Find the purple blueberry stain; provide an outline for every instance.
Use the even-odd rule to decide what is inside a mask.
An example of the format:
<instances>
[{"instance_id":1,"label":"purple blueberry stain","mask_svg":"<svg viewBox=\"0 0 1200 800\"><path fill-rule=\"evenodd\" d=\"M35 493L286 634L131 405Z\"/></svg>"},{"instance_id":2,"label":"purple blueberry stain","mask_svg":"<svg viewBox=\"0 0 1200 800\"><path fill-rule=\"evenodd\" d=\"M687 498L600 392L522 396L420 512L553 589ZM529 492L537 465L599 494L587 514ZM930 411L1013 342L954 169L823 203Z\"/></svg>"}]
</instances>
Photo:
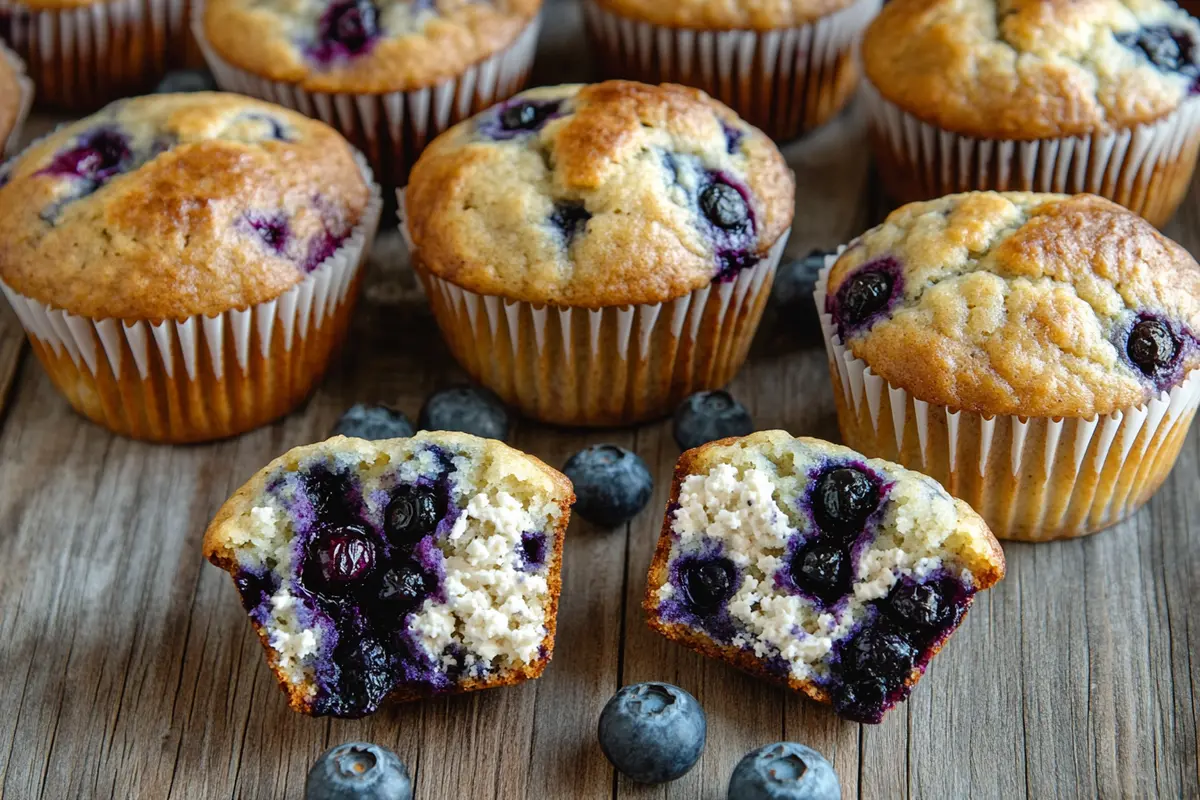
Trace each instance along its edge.
<instances>
[{"instance_id":1,"label":"purple blueberry stain","mask_svg":"<svg viewBox=\"0 0 1200 800\"><path fill-rule=\"evenodd\" d=\"M100 185L131 166L133 157L128 138L113 126L104 126L82 134L70 149L58 153L47 167L40 170L37 174L74 177Z\"/></svg>"},{"instance_id":2,"label":"purple blueberry stain","mask_svg":"<svg viewBox=\"0 0 1200 800\"><path fill-rule=\"evenodd\" d=\"M368 54L382 34L379 22L379 10L371 0L338 0L331 4L318 21L316 39L308 49L307 56L322 66Z\"/></svg>"},{"instance_id":3,"label":"purple blueberry stain","mask_svg":"<svg viewBox=\"0 0 1200 800\"><path fill-rule=\"evenodd\" d=\"M523 99L518 97L497 105L489 112L481 116L477 129L480 134L494 140L507 140L532 134L542 129L547 122L562 115L563 99L543 100Z\"/></svg>"},{"instance_id":4,"label":"purple blueberry stain","mask_svg":"<svg viewBox=\"0 0 1200 800\"><path fill-rule=\"evenodd\" d=\"M530 572L538 571L545 565L548 553L547 538L543 532L527 532L522 534L519 552L520 556L520 567L523 571Z\"/></svg>"},{"instance_id":5,"label":"purple blueberry stain","mask_svg":"<svg viewBox=\"0 0 1200 800\"><path fill-rule=\"evenodd\" d=\"M574 238L586 232L588 222L592 215L581 204L558 202L549 218L550 223L560 234L568 245Z\"/></svg>"},{"instance_id":6,"label":"purple blueberry stain","mask_svg":"<svg viewBox=\"0 0 1200 800\"><path fill-rule=\"evenodd\" d=\"M740 147L745 135L742 131L732 126L725 121L721 121L721 126L725 141L727 153L731 155L736 153Z\"/></svg>"},{"instance_id":7,"label":"purple blueberry stain","mask_svg":"<svg viewBox=\"0 0 1200 800\"><path fill-rule=\"evenodd\" d=\"M245 221L267 248L276 254L281 255L286 254L291 236L291 231L287 216L283 211L271 213L253 212L245 214Z\"/></svg>"},{"instance_id":8,"label":"purple blueberry stain","mask_svg":"<svg viewBox=\"0 0 1200 800\"><path fill-rule=\"evenodd\" d=\"M1155 68L1163 72L1178 74L1189 80L1189 95L1200 93L1200 62L1198 62L1197 43L1188 31L1168 25L1153 25L1126 32L1115 32L1114 36L1118 43L1148 60Z\"/></svg>"},{"instance_id":9,"label":"purple blueberry stain","mask_svg":"<svg viewBox=\"0 0 1200 800\"><path fill-rule=\"evenodd\" d=\"M843 341L856 334L867 330L888 314L903 294L904 282L900 263L893 256L883 256L864 263L846 276L835 293L828 295L826 301L826 312L831 314Z\"/></svg>"}]
</instances>

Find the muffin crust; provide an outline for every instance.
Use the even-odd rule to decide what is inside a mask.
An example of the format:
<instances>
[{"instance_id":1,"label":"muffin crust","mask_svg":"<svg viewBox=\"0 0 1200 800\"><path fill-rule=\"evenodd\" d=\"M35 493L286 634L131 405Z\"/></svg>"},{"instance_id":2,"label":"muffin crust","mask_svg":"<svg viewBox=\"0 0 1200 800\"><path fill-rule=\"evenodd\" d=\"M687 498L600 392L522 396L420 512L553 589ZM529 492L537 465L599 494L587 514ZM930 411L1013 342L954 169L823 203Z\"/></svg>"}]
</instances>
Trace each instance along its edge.
<instances>
[{"instance_id":1,"label":"muffin crust","mask_svg":"<svg viewBox=\"0 0 1200 800\"><path fill-rule=\"evenodd\" d=\"M854 0L682 0L667 3L650 0L598 0L600 5L617 14L629 18L669 27L706 30L749 30L764 31L805 25L849 6Z\"/></svg>"}]
</instances>

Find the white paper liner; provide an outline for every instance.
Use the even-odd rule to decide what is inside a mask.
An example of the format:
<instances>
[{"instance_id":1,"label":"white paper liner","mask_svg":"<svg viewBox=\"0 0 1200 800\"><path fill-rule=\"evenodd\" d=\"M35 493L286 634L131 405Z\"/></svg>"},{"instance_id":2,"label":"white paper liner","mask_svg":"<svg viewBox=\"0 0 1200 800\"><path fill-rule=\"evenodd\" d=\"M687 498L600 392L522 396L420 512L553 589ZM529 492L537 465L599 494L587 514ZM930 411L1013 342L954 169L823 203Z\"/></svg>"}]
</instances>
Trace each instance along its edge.
<instances>
[{"instance_id":1,"label":"white paper liner","mask_svg":"<svg viewBox=\"0 0 1200 800\"><path fill-rule=\"evenodd\" d=\"M404 191L397 192L400 230L451 351L471 375L527 415L548 422L573 425L618 425L659 417L671 412L687 394L726 385L744 362L791 231L785 231L758 265L741 271L734 280L712 284L664 303L597 308L542 306L468 291L421 268L405 219Z\"/></svg>"},{"instance_id":2,"label":"white paper liner","mask_svg":"<svg viewBox=\"0 0 1200 800\"><path fill-rule=\"evenodd\" d=\"M31 109L34 97L34 85L27 75L24 63L17 55L0 42L0 57L16 75L20 94L18 99L17 112L13 127L6 140L0 144L0 160L15 153L18 149L24 124Z\"/></svg>"},{"instance_id":3,"label":"white paper liner","mask_svg":"<svg viewBox=\"0 0 1200 800\"><path fill-rule=\"evenodd\" d=\"M467 68L461 75L421 89L375 94L309 92L298 85L264 78L230 64L220 56L204 37L203 8L198 2L192 20L192 31L220 88L273 102L319 119L338 130L365 154L383 184L393 189L406 183L409 170L425 146L437 135L458 122L517 93L525 86L533 63L541 20L536 16L509 46Z\"/></svg>"},{"instance_id":4,"label":"white paper liner","mask_svg":"<svg viewBox=\"0 0 1200 800\"><path fill-rule=\"evenodd\" d=\"M180 64L187 45L188 0L106 0L72 8L35 8L10 0L0 0L0 17L8 18L7 44L24 60L37 87L40 104L75 110L96 108L111 100L147 91L170 67Z\"/></svg>"},{"instance_id":5,"label":"white paper liner","mask_svg":"<svg viewBox=\"0 0 1200 800\"><path fill-rule=\"evenodd\" d=\"M608 75L651 83L672 82L698 87L722 102L776 140L788 140L827 121L848 102L858 81L857 45L863 31L881 7L881 0L858 0L847 7L807 25L766 31L738 30L725 31L673 28L620 16L591 0L584 0L584 10L589 34Z\"/></svg>"},{"instance_id":6,"label":"white paper liner","mask_svg":"<svg viewBox=\"0 0 1200 800\"><path fill-rule=\"evenodd\" d=\"M829 273L844 248L827 257L814 294L838 399L839 421L846 444L871 457L888 459L929 475L980 512L998 538L1034 541L1090 534L1123 520L1147 501L1169 471L1200 403L1200 370L1191 371L1180 384L1144 405L1086 419L983 415L924 402L884 380L842 343L831 314L825 311Z\"/></svg>"},{"instance_id":7,"label":"white paper liner","mask_svg":"<svg viewBox=\"0 0 1200 800\"><path fill-rule=\"evenodd\" d=\"M382 208L382 192L364 158L355 156L372 192L361 220L337 250L297 284L273 300L211 316L199 315L176 320L144 320L98 319L72 314L24 295L0 281L0 287L37 350L39 346L53 361L68 356L79 379L64 387L61 372L43 358L49 372L78 410L118 433L146 439L173 441L197 441L237 433L242 421L260 416L245 404L261 402L265 408L280 408L298 403L307 392L285 398L287 387L271 385L278 376L268 367L271 357L303 348L345 307L376 233ZM200 402L188 410L170 409L161 389L121 393L121 402L105 402L101 387L132 381L134 368L141 384L164 374L167 380L201 389ZM316 379L325 366L314 355L306 367L317 372L287 377L299 386ZM205 395L222 387L231 392L242 390L224 415L218 398Z\"/></svg>"},{"instance_id":8,"label":"white paper liner","mask_svg":"<svg viewBox=\"0 0 1200 800\"><path fill-rule=\"evenodd\" d=\"M889 192L902 201L930 199L958 192L980 190L1091 193L1110 198L1160 227L1168 221L1187 191L1200 145L1200 96L1186 98L1173 113L1154 123L1109 133L1026 141L978 139L953 133L917 119L882 97L869 80L863 80L863 93L872 135L881 164L881 175Z\"/></svg>"}]
</instances>

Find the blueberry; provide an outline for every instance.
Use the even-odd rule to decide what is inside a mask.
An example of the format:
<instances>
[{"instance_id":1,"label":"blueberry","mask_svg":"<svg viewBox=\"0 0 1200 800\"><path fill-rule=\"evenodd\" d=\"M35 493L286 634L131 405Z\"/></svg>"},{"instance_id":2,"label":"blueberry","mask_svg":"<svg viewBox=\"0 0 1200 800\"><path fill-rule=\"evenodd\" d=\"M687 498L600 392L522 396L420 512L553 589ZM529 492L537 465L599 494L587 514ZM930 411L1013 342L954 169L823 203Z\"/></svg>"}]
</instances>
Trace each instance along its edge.
<instances>
[{"instance_id":1,"label":"blueberry","mask_svg":"<svg viewBox=\"0 0 1200 800\"><path fill-rule=\"evenodd\" d=\"M723 558L712 560L701 560L689 562L681 568L679 578L683 595L687 604L691 610L700 615L708 615L718 610L737 590L736 580L737 576L736 569L730 560Z\"/></svg>"},{"instance_id":2,"label":"blueberry","mask_svg":"<svg viewBox=\"0 0 1200 800\"><path fill-rule=\"evenodd\" d=\"M290 226L285 214L281 212L272 214L250 213L245 216L250 227L270 250L279 255L283 255L286 251L291 234Z\"/></svg>"},{"instance_id":3,"label":"blueberry","mask_svg":"<svg viewBox=\"0 0 1200 800\"><path fill-rule=\"evenodd\" d=\"M772 290L772 299L783 309L790 313L814 314L815 310L813 299L819 273L824 267L826 257L831 251L815 250L803 258L785 260L778 266Z\"/></svg>"},{"instance_id":4,"label":"blueberry","mask_svg":"<svg viewBox=\"0 0 1200 800\"><path fill-rule=\"evenodd\" d=\"M156 93L187 93L216 91L218 87L211 73L206 70L177 70L168 72L157 85L154 91Z\"/></svg>"},{"instance_id":5,"label":"blueberry","mask_svg":"<svg viewBox=\"0 0 1200 800\"><path fill-rule=\"evenodd\" d=\"M935 584L919 584L905 580L897 583L890 592L886 602L887 606L901 622L919 628L931 628L942 624L947 618L951 610L949 604Z\"/></svg>"},{"instance_id":6,"label":"blueberry","mask_svg":"<svg viewBox=\"0 0 1200 800\"><path fill-rule=\"evenodd\" d=\"M500 112L499 119L502 129L506 131L532 131L541 127L545 122L559 107L560 101L521 101L507 106Z\"/></svg>"},{"instance_id":7,"label":"blueberry","mask_svg":"<svg viewBox=\"0 0 1200 800\"><path fill-rule=\"evenodd\" d=\"M384 524L388 538L396 545L409 545L414 544L435 530L441 515L437 506L436 498L432 489L403 485L392 491L385 513Z\"/></svg>"},{"instance_id":8,"label":"blueberry","mask_svg":"<svg viewBox=\"0 0 1200 800\"><path fill-rule=\"evenodd\" d=\"M675 780L688 772L699 759L706 742L706 719L702 709L694 697L678 687L663 683L644 683L624 687L607 703L600 717L598 731L600 745L606 756L619 772L639 783L657 784Z\"/></svg>"},{"instance_id":9,"label":"blueberry","mask_svg":"<svg viewBox=\"0 0 1200 800\"><path fill-rule=\"evenodd\" d=\"M645 462L636 454L615 445L601 444L587 447L570 457L562 470L572 482L577 499L574 509L581 517L599 526L613 528L621 525L633 518L649 501L653 488L653 481Z\"/></svg>"},{"instance_id":10,"label":"blueberry","mask_svg":"<svg viewBox=\"0 0 1200 800\"><path fill-rule=\"evenodd\" d=\"M889 274L876 270L867 270L857 274L838 290L838 306L840 310L840 318L843 323L850 326L861 325L885 307L891 296L894 280Z\"/></svg>"},{"instance_id":11,"label":"blueberry","mask_svg":"<svg viewBox=\"0 0 1200 800\"><path fill-rule=\"evenodd\" d=\"M791 572L793 580L800 589L819 598L826 603L833 603L850 592L850 558L837 543L818 542L798 551L793 558L791 565Z\"/></svg>"},{"instance_id":12,"label":"blueberry","mask_svg":"<svg viewBox=\"0 0 1200 800\"><path fill-rule=\"evenodd\" d=\"M369 0L341 0L330 5L320 20L318 34L323 43L338 45L347 55L358 55L366 51L379 35L378 18L378 8Z\"/></svg>"},{"instance_id":13,"label":"blueberry","mask_svg":"<svg viewBox=\"0 0 1200 800\"><path fill-rule=\"evenodd\" d=\"M323 699L318 708L318 712L346 718L356 718L375 712L395 686L397 678L392 666L392 659L386 648L376 639L369 636L356 639L352 636L343 635L344 640L337 646L332 658L340 672L335 694Z\"/></svg>"},{"instance_id":14,"label":"blueberry","mask_svg":"<svg viewBox=\"0 0 1200 800\"><path fill-rule=\"evenodd\" d=\"M1159 319L1148 318L1141 320L1134 325L1129 335L1127 349L1128 356L1141 371L1148 376L1152 376L1170 365L1175 359L1178 349L1178 344L1167 325Z\"/></svg>"},{"instance_id":15,"label":"blueberry","mask_svg":"<svg viewBox=\"0 0 1200 800\"><path fill-rule=\"evenodd\" d=\"M412 800L412 786L408 769L395 753L385 748L369 743L352 742L340 745L322 754L308 773L305 785L305 800Z\"/></svg>"},{"instance_id":16,"label":"blueberry","mask_svg":"<svg viewBox=\"0 0 1200 800\"><path fill-rule=\"evenodd\" d=\"M699 392L688 396L675 412L673 424L674 438L682 449L688 450L722 438L749 435L754 429L750 415L746 408L726 391L719 391Z\"/></svg>"},{"instance_id":17,"label":"blueberry","mask_svg":"<svg viewBox=\"0 0 1200 800\"><path fill-rule=\"evenodd\" d=\"M560 231L565 240L569 243L573 238L586 232L587 224L592 215L581 204L557 203L549 219L550 223Z\"/></svg>"},{"instance_id":18,"label":"blueberry","mask_svg":"<svg viewBox=\"0 0 1200 800\"><path fill-rule=\"evenodd\" d=\"M521 547L522 565L524 569L536 569L540 567L546 562L548 546L546 535L539 532L521 534Z\"/></svg>"},{"instance_id":19,"label":"blueberry","mask_svg":"<svg viewBox=\"0 0 1200 800\"><path fill-rule=\"evenodd\" d=\"M739 149L745 133L722 120L721 127L725 140L727 153L733 155Z\"/></svg>"},{"instance_id":20,"label":"blueberry","mask_svg":"<svg viewBox=\"0 0 1200 800\"><path fill-rule=\"evenodd\" d=\"M420 429L432 431L457 431L473 434L481 437L504 441L508 435L510 423L508 411L498 396L486 388L471 386L460 386L437 391L428 398L419 413L418 425Z\"/></svg>"},{"instance_id":21,"label":"blueberry","mask_svg":"<svg viewBox=\"0 0 1200 800\"><path fill-rule=\"evenodd\" d=\"M881 679L868 677L845 683L834 693L833 706L836 713L847 720L875 724L880 722L888 704L889 688Z\"/></svg>"},{"instance_id":22,"label":"blueberry","mask_svg":"<svg viewBox=\"0 0 1200 800\"><path fill-rule=\"evenodd\" d=\"M351 407L339 418L331 432L331 436L339 435L373 441L412 437L415 432L411 422L403 412L381 405L368 405L359 403Z\"/></svg>"},{"instance_id":23,"label":"blueberry","mask_svg":"<svg viewBox=\"0 0 1200 800\"><path fill-rule=\"evenodd\" d=\"M431 579L416 564L406 563L391 568L384 572L379 581L376 596L376 603L385 621L394 621L419 607L433 588Z\"/></svg>"},{"instance_id":24,"label":"blueberry","mask_svg":"<svg viewBox=\"0 0 1200 800\"><path fill-rule=\"evenodd\" d=\"M99 186L132 164L133 156L126 136L113 127L101 127L82 135L72 149L59 153L50 164L40 172L47 174L68 175L84 179Z\"/></svg>"},{"instance_id":25,"label":"blueberry","mask_svg":"<svg viewBox=\"0 0 1200 800\"><path fill-rule=\"evenodd\" d=\"M717 182L707 186L700 192L699 201L701 211L710 222L724 230L738 230L746 224L749 214L746 203L740 192L731 185Z\"/></svg>"},{"instance_id":26,"label":"blueberry","mask_svg":"<svg viewBox=\"0 0 1200 800\"><path fill-rule=\"evenodd\" d=\"M1119 32L1114 34L1117 41L1122 45L1141 54L1161 71L1178 73L1190 79L1194 82L1200 79L1200 66L1197 62L1196 42L1187 31L1164 25L1156 25L1129 32ZM1193 83L1193 94L1196 87Z\"/></svg>"},{"instance_id":27,"label":"blueberry","mask_svg":"<svg viewBox=\"0 0 1200 800\"><path fill-rule=\"evenodd\" d=\"M364 529L356 525L345 525L327 528L319 532L308 545L305 563L305 582L314 590L336 594L365 579L373 571L376 561L376 551L374 542Z\"/></svg>"},{"instance_id":28,"label":"blueberry","mask_svg":"<svg viewBox=\"0 0 1200 800\"><path fill-rule=\"evenodd\" d=\"M746 755L735 768L729 785L728 800L841 800L841 783L831 764L819 753L803 745L789 742L780 742L756 750Z\"/></svg>"},{"instance_id":29,"label":"blueberry","mask_svg":"<svg viewBox=\"0 0 1200 800\"><path fill-rule=\"evenodd\" d=\"M879 505L880 494L877 482L861 470L853 467L838 467L824 473L817 481L813 496L813 508L816 521L822 530L848 538L860 533L866 521Z\"/></svg>"},{"instance_id":30,"label":"blueberry","mask_svg":"<svg viewBox=\"0 0 1200 800\"><path fill-rule=\"evenodd\" d=\"M857 635L848 645L841 657L851 672L866 678L879 679L892 686L903 683L911 672L917 653L911 643L900 633L872 628L868 628Z\"/></svg>"},{"instance_id":31,"label":"blueberry","mask_svg":"<svg viewBox=\"0 0 1200 800\"><path fill-rule=\"evenodd\" d=\"M315 516L323 522L331 523L352 518L351 497L354 491L348 474L333 472L327 466L318 464L311 467L300 477L305 490L305 494L313 509Z\"/></svg>"},{"instance_id":32,"label":"blueberry","mask_svg":"<svg viewBox=\"0 0 1200 800\"><path fill-rule=\"evenodd\" d=\"M266 569L261 573L241 572L234 579L241 598L243 606L248 613L252 612L265 602L276 592L279 584L279 579L274 571Z\"/></svg>"}]
</instances>

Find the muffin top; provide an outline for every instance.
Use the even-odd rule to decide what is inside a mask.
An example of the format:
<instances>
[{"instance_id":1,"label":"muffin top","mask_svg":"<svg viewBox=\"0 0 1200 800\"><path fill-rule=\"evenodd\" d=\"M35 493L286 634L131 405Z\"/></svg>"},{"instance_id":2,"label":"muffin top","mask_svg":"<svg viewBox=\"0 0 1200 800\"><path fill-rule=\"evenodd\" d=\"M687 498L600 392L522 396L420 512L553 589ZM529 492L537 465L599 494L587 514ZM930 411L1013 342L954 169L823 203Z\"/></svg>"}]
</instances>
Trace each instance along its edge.
<instances>
[{"instance_id":1,"label":"muffin top","mask_svg":"<svg viewBox=\"0 0 1200 800\"><path fill-rule=\"evenodd\" d=\"M534 303L590 307L663 302L718 281L729 280L764 257L793 221L794 181L780 153L765 135L698 90L671 85L657 86L614 81L586 86L547 87L528 91L447 131L432 143L415 165L406 194L407 224L420 266L471 291Z\"/></svg>"},{"instance_id":2,"label":"muffin top","mask_svg":"<svg viewBox=\"0 0 1200 800\"><path fill-rule=\"evenodd\" d=\"M18 58L0 43L0 156L2 156L7 141L17 124L18 120L24 109L25 95L25 85L24 68Z\"/></svg>"},{"instance_id":3,"label":"muffin top","mask_svg":"<svg viewBox=\"0 0 1200 800\"><path fill-rule=\"evenodd\" d=\"M972 137L1026 140L1067 136L1124 128L1161 119L1200 89L1200 24L1171 3L1160 0L895 0L886 5L865 34L863 53L866 75L883 97L927 123Z\"/></svg>"},{"instance_id":4,"label":"muffin top","mask_svg":"<svg viewBox=\"0 0 1200 800\"><path fill-rule=\"evenodd\" d=\"M923 401L985 414L1087 418L1137 406L1177 384L1200 363L1196 332L1200 327L1200 267L1185 250L1128 210L1096 196L982 192L955 195L902 207L850 245L831 269L826 306L843 342L879 376Z\"/></svg>"},{"instance_id":5,"label":"muffin top","mask_svg":"<svg viewBox=\"0 0 1200 800\"><path fill-rule=\"evenodd\" d=\"M538 12L541 0L264 0L209 0L204 9L203 29L210 46L229 64L272 80L297 84L311 92L384 93L422 88L454 76L512 43Z\"/></svg>"},{"instance_id":6,"label":"muffin top","mask_svg":"<svg viewBox=\"0 0 1200 800\"><path fill-rule=\"evenodd\" d=\"M668 27L713 30L765 30L801 26L850 6L855 0L677 0L673 2L656 2L652 0L597 0L598 4L621 16Z\"/></svg>"},{"instance_id":7,"label":"muffin top","mask_svg":"<svg viewBox=\"0 0 1200 800\"><path fill-rule=\"evenodd\" d=\"M175 319L245 307L275 298L310 274L336 250L361 220L372 195L351 148L331 127L282 108L236 95L199 93L152 96L120 101L39 141L0 170L0 279L20 293L69 312L94 318Z\"/></svg>"}]
</instances>

